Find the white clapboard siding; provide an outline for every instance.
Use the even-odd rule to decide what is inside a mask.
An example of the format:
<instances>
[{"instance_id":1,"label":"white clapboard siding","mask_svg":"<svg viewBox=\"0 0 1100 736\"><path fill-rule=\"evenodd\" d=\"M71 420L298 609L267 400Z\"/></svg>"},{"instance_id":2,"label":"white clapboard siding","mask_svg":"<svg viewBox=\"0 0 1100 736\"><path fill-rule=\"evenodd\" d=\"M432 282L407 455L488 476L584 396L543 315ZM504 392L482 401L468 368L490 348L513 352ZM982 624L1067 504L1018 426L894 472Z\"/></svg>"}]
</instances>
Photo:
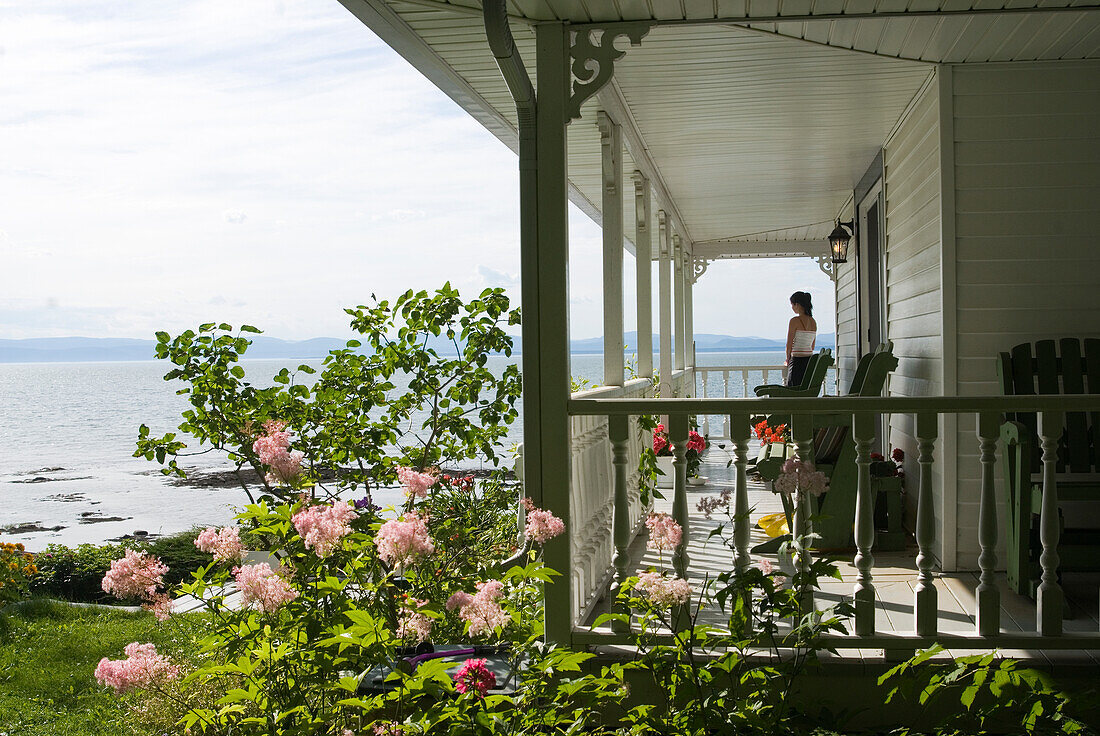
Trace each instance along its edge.
<instances>
[{"instance_id":1,"label":"white clapboard siding","mask_svg":"<svg viewBox=\"0 0 1100 736\"><path fill-rule=\"evenodd\" d=\"M1020 343L1067 336L1100 337L1100 250L1095 247L1100 228L1100 64L1096 60L955 66L953 70L953 95L958 351L958 388L961 395L1000 395L996 369L996 354ZM976 566L979 483L978 450L973 417L962 417L958 425L958 564L961 569Z\"/></svg>"},{"instance_id":2,"label":"white clapboard siding","mask_svg":"<svg viewBox=\"0 0 1100 736\"><path fill-rule=\"evenodd\" d=\"M943 394L943 323L941 309L941 287L939 109L936 85L929 85L914 102L884 148L887 316L887 337L894 342L894 353L899 359L898 369L889 377L889 395L923 396ZM914 422L912 416L891 416L889 439L892 448L904 450L909 504L907 517L910 527L915 517L916 481L919 476ZM942 560L943 498L943 477L939 461L944 448L938 446L934 477L935 521L937 531L935 553Z\"/></svg>"},{"instance_id":3,"label":"white clapboard siding","mask_svg":"<svg viewBox=\"0 0 1100 736\"><path fill-rule=\"evenodd\" d=\"M836 358L838 390L840 394L845 393L851 381L858 359L857 351L858 327L856 276L855 260L850 258L847 263L838 265L836 291Z\"/></svg>"}]
</instances>

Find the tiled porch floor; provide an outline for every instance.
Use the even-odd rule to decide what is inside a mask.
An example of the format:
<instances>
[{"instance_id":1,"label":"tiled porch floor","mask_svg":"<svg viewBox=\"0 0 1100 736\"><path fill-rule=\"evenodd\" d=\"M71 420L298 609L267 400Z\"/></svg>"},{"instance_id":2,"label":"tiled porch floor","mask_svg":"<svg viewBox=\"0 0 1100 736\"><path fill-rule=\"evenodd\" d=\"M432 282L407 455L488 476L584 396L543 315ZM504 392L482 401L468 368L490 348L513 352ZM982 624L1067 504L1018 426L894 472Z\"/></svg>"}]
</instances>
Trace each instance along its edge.
<instances>
[{"instance_id":1,"label":"tiled porch floor","mask_svg":"<svg viewBox=\"0 0 1100 736\"><path fill-rule=\"evenodd\" d=\"M732 565L732 552L716 538L707 537L721 521L717 515L710 521L695 509L700 499L734 487L734 469L725 467L729 457L716 445L707 452L699 475L709 478L705 486L689 486L688 576L696 590L706 576L711 578ZM875 554L874 583L878 595L876 631L910 633L914 628L913 608L917 547L910 537L904 551ZM973 572L936 573L935 583L938 591L939 629L944 632L973 632L978 576ZM1063 623L1066 632L1100 632L1099 575L1067 575L1063 581L1069 615ZM1035 602L1009 591L1003 572L998 577L1001 588L1001 622L1003 631L1035 631ZM1066 665L1100 665L1100 651L1024 651L1004 649L1000 652L1006 656L1031 659L1035 664ZM751 547L768 539L754 523L762 515L783 511L778 498L750 476L749 499L753 522ZM816 599L825 602L851 596L856 576L851 555L842 555L839 565L843 580L825 582ZM661 566L658 554L637 544L634 550L638 570ZM846 649L840 652L843 658L883 661L883 650ZM672 492L667 490L665 499L657 501L656 510L671 513ZM702 612L701 618L715 624L723 623L720 610ZM766 555L773 563L790 566L789 561ZM951 653L961 656L973 652L960 650ZM671 564L666 555L665 567L670 570Z\"/></svg>"}]
</instances>

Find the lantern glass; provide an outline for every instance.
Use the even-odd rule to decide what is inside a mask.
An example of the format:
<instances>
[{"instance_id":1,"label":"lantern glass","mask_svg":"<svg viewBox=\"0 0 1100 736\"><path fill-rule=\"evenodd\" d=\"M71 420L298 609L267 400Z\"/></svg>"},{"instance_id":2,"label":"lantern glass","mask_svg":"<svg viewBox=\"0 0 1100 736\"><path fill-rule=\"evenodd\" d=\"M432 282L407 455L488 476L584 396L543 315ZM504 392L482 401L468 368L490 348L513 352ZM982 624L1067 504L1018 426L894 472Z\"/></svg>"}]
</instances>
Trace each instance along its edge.
<instances>
[{"instance_id":1,"label":"lantern glass","mask_svg":"<svg viewBox=\"0 0 1100 736\"><path fill-rule=\"evenodd\" d=\"M832 263L845 263L847 259L847 254L848 246L851 236L839 223L829 237L831 252Z\"/></svg>"}]
</instances>

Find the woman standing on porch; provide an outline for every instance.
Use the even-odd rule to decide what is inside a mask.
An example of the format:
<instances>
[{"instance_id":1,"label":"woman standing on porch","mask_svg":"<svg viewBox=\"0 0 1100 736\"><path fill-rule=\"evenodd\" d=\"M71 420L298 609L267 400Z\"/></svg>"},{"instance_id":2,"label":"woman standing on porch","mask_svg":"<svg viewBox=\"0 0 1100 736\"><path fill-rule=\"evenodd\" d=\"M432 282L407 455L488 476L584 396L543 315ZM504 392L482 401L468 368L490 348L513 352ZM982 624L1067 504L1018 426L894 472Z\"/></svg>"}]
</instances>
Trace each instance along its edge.
<instances>
[{"instance_id":1,"label":"woman standing on porch","mask_svg":"<svg viewBox=\"0 0 1100 736\"><path fill-rule=\"evenodd\" d=\"M810 293L797 291L790 296L790 304L796 316L790 320L786 344L786 361L788 369L786 386L796 388L801 385L809 359L815 348L817 325L812 316L812 305Z\"/></svg>"}]
</instances>

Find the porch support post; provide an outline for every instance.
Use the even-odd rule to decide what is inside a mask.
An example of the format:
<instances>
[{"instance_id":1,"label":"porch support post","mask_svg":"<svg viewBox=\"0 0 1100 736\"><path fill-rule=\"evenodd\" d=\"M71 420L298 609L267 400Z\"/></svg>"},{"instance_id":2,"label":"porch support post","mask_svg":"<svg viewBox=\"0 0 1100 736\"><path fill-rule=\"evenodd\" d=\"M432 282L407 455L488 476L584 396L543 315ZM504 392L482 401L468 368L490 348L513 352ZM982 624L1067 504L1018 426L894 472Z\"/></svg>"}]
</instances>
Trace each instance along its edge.
<instances>
[{"instance_id":1,"label":"porch support post","mask_svg":"<svg viewBox=\"0 0 1100 736\"><path fill-rule=\"evenodd\" d=\"M664 210L658 210L658 217L660 242L659 277L660 362L660 383L659 388L660 396L664 398L672 398L672 344L671 287L670 239L669 226Z\"/></svg>"},{"instance_id":2,"label":"porch support post","mask_svg":"<svg viewBox=\"0 0 1100 736\"><path fill-rule=\"evenodd\" d=\"M873 504L870 474L870 448L875 436L875 426L877 419L875 415L861 412L853 415L853 432L856 448L857 482L856 512L854 534L857 551L854 562L857 572L857 580L854 590L855 622L855 633L860 636L872 636L875 632L875 604L876 594L873 582L872 571L874 560L871 549L874 541Z\"/></svg>"},{"instance_id":3,"label":"porch support post","mask_svg":"<svg viewBox=\"0 0 1100 736\"><path fill-rule=\"evenodd\" d=\"M603 225L603 340L604 386L622 386L624 381L623 288L623 186L621 126L600 110L597 117L601 136Z\"/></svg>"},{"instance_id":4,"label":"porch support post","mask_svg":"<svg viewBox=\"0 0 1100 736\"><path fill-rule=\"evenodd\" d=\"M1040 557L1041 579L1036 595L1038 632L1044 636L1058 636L1062 635L1063 593L1057 579L1057 571L1060 560L1057 549L1060 536L1060 521L1058 517L1058 500L1056 480L1058 443L1063 433L1064 414L1060 412L1045 411L1039 414L1039 433L1042 449L1043 479L1040 520L1040 538L1042 549Z\"/></svg>"},{"instance_id":5,"label":"porch support post","mask_svg":"<svg viewBox=\"0 0 1100 736\"><path fill-rule=\"evenodd\" d=\"M544 586L545 639L567 645L571 642L573 597L572 584L572 536L577 532L570 522L571 452L570 425L566 405L570 392L568 329L568 254L567 105L569 97L567 34L563 23L544 23L535 28L538 89L536 150L538 165L537 191L538 233L535 253L524 253L527 261L535 260L535 312L524 312L524 353L535 347L539 378L529 396L538 400L538 435L525 437L527 448L537 447L540 457L535 473L529 464L526 481L531 496L564 522L569 533L548 541L543 552L546 565L562 574ZM530 269L524 268L524 276L532 276Z\"/></svg>"},{"instance_id":6,"label":"porch support post","mask_svg":"<svg viewBox=\"0 0 1100 736\"><path fill-rule=\"evenodd\" d=\"M685 304L684 287L683 253L679 234L672 234L673 246L674 276L673 282L674 286L674 328L675 350L674 366L675 370L683 370L685 366L685 321L684 308Z\"/></svg>"},{"instance_id":7,"label":"porch support post","mask_svg":"<svg viewBox=\"0 0 1100 736\"><path fill-rule=\"evenodd\" d=\"M997 413L983 412L978 415L978 435L980 450L981 476L981 492L979 510L978 531L980 550L978 561L980 570L979 583L976 590L977 605L976 618L977 634L984 636L997 636L1000 632L1000 595L995 579L996 554L995 549L998 535L995 480L996 448L1002 416Z\"/></svg>"},{"instance_id":8,"label":"porch support post","mask_svg":"<svg viewBox=\"0 0 1100 736\"><path fill-rule=\"evenodd\" d=\"M636 170L633 175L635 190L635 210L636 214L635 233L636 260L637 324L637 344L638 376L645 378L653 378L652 322L652 232L651 189L649 181L641 172Z\"/></svg>"},{"instance_id":9,"label":"porch support post","mask_svg":"<svg viewBox=\"0 0 1100 736\"><path fill-rule=\"evenodd\" d=\"M687 366L694 368L696 363L693 317L693 306L694 268L693 259L689 253L685 253L684 258L685 308L685 357Z\"/></svg>"}]
</instances>

